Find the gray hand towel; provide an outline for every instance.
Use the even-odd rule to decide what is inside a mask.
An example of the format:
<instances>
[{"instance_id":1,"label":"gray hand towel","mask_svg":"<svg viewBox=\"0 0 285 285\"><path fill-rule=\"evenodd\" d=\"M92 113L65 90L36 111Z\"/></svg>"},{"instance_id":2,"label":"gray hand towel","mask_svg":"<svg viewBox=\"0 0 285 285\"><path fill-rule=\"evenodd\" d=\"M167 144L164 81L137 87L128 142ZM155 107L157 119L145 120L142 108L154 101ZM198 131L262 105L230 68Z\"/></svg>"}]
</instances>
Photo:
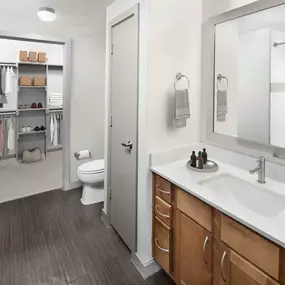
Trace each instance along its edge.
<instances>
[{"instance_id":1,"label":"gray hand towel","mask_svg":"<svg viewBox=\"0 0 285 285\"><path fill-rule=\"evenodd\" d=\"M228 111L227 104L227 90L218 90L217 93L217 121L220 122L224 122L226 119L226 115Z\"/></svg>"},{"instance_id":2,"label":"gray hand towel","mask_svg":"<svg viewBox=\"0 0 285 285\"><path fill-rule=\"evenodd\" d=\"M174 117L176 120L181 119L185 119L190 118L190 113L189 96L187 88L186 90L176 90L175 93L175 113Z\"/></svg>"}]
</instances>

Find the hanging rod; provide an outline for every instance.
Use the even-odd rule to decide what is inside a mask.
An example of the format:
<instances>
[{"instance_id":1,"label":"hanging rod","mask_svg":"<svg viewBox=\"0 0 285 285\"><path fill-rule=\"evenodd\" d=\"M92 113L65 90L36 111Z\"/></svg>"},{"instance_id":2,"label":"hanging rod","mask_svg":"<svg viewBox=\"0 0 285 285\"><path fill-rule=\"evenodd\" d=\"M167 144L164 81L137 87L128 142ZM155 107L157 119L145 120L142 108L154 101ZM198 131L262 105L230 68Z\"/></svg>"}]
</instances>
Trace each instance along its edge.
<instances>
[{"instance_id":1,"label":"hanging rod","mask_svg":"<svg viewBox=\"0 0 285 285\"><path fill-rule=\"evenodd\" d=\"M16 111L13 111L9 112L0 112L0 116L9 115L16 115Z\"/></svg>"},{"instance_id":2,"label":"hanging rod","mask_svg":"<svg viewBox=\"0 0 285 285\"><path fill-rule=\"evenodd\" d=\"M59 110L61 109L57 110L49 110L49 113L59 113L63 112L63 110Z\"/></svg>"},{"instance_id":3,"label":"hanging rod","mask_svg":"<svg viewBox=\"0 0 285 285\"><path fill-rule=\"evenodd\" d=\"M5 62L0 62L0 66L16 67L18 66L17 63Z\"/></svg>"},{"instance_id":4,"label":"hanging rod","mask_svg":"<svg viewBox=\"0 0 285 285\"><path fill-rule=\"evenodd\" d=\"M274 42L273 46L276 47L280 46L281 45L285 45L285 42L281 42L277 43L279 42Z\"/></svg>"}]
</instances>

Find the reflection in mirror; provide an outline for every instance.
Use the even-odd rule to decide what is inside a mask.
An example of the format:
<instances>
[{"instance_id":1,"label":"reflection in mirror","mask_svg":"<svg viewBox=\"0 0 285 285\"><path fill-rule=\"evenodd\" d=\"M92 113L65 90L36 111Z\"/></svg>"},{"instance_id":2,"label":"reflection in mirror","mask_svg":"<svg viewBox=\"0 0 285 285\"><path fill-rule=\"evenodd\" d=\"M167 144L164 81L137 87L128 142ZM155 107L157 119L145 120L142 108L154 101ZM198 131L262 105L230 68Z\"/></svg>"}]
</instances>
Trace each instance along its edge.
<instances>
[{"instance_id":1,"label":"reflection in mirror","mask_svg":"<svg viewBox=\"0 0 285 285\"><path fill-rule=\"evenodd\" d=\"M215 52L215 91L214 132L258 143L285 148L285 16L285 5L276 7L229 21L216 25Z\"/></svg>"}]
</instances>

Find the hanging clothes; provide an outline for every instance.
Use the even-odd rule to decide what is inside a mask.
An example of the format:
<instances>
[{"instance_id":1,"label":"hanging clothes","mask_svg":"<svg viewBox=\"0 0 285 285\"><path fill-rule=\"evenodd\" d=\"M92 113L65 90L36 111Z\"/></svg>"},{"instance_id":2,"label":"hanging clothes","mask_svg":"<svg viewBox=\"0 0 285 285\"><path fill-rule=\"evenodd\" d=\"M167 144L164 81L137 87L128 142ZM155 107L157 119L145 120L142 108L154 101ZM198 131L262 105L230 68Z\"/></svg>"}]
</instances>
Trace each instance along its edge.
<instances>
[{"instance_id":1,"label":"hanging clothes","mask_svg":"<svg viewBox=\"0 0 285 285\"><path fill-rule=\"evenodd\" d=\"M51 144L53 144L54 138L54 130L55 132L54 123L54 114L51 114L50 117L50 140Z\"/></svg>"},{"instance_id":2,"label":"hanging clothes","mask_svg":"<svg viewBox=\"0 0 285 285\"><path fill-rule=\"evenodd\" d=\"M4 146L4 121L2 120L0 120L0 154L1 152L3 156Z\"/></svg>"},{"instance_id":3,"label":"hanging clothes","mask_svg":"<svg viewBox=\"0 0 285 285\"><path fill-rule=\"evenodd\" d=\"M57 116L58 115L54 114L54 136L53 145L56 146L58 145L58 123Z\"/></svg>"},{"instance_id":4,"label":"hanging clothes","mask_svg":"<svg viewBox=\"0 0 285 285\"><path fill-rule=\"evenodd\" d=\"M13 76L15 75L12 67L8 67L6 73L5 81L6 79L5 86L5 95L7 96L8 94L13 92Z\"/></svg>"},{"instance_id":5,"label":"hanging clothes","mask_svg":"<svg viewBox=\"0 0 285 285\"><path fill-rule=\"evenodd\" d=\"M7 128L8 132L7 130L8 135L7 142L7 146L9 151L14 152L15 150L15 127L13 123L13 119L11 118L10 117L7 121Z\"/></svg>"}]
</instances>

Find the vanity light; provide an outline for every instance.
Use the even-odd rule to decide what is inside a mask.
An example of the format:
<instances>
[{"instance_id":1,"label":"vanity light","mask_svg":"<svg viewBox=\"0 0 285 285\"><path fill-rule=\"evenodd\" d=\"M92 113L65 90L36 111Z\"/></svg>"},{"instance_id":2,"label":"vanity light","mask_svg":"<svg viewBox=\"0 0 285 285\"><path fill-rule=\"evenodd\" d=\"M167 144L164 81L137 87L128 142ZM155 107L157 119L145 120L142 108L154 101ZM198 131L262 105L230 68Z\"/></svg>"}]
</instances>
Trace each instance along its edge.
<instances>
[{"instance_id":1,"label":"vanity light","mask_svg":"<svg viewBox=\"0 0 285 285\"><path fill-rule=\"evenodd\" d=\"M55 20L56 18L56 14L54 9L52 8L46 7L42 7L38 10L37 14L40 19L45 22L51 22Z\"/></svg>"}]
</instances>

